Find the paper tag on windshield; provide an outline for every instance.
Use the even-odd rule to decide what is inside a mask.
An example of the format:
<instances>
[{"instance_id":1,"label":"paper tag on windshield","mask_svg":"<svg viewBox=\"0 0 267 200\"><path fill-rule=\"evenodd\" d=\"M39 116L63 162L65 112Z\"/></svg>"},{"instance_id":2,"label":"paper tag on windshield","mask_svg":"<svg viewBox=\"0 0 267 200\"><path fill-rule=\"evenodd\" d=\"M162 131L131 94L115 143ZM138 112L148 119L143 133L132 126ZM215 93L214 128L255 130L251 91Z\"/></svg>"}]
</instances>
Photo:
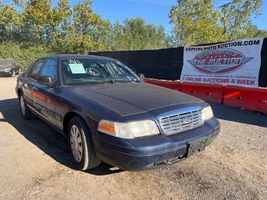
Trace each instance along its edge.
<instances>
[{"instance_id":1,"label":"paper tag on windshield","mask_svg":"<svg viewBox=\"0 0 267 200\"><path fill-rule=\"evenodd\" d=\"M69 64L70 69L73 75L74 74L86 74L86 72L84 68L83 64L79 63L77 64Z\"/></svg>"}]
</instances>

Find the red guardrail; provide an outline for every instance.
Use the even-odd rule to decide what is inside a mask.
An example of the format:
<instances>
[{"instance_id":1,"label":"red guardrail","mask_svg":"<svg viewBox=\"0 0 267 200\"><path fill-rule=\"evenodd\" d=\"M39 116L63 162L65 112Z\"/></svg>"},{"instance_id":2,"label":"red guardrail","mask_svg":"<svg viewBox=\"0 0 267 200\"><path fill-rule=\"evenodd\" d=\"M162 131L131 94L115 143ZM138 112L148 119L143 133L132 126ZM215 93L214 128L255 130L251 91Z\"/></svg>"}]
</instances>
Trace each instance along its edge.
<instances>
[{"instance_id":1,"label":"red guardrail","mask_svg":"<svg viewBox=\"0 0 267 200\"><path fill-rule=\"evenodd\" d=\"M229 86L225 86L224 89L224 99L223 103L226 105L247 109L248 110L261 112L267 114L267 89L261 88L249 88L243 87Z\"/></svg>"},{"instance_id":2,"label":"red guardrail","mask_svg":"<svg viewBox=\"0 0 267 200\"><path fill-rule=\"evenodd\" d=\"M190 83L185 83L177 81L170 81L154 79L145 79L145 82L172 89L186 93L200 98L207 101L220 103L231 106L236 107L243 108L248 110L261 112L267 115L267 89L261 88L250 88L233 86L213 85L206 84Z\"/></svg>"},{"instance_id":3,"label":"red guardrail","mask_svg":"<svg viewBox=\"0 0 267 200\"><path fill-rule=\"evenodd\" d=\"M180 82L178 81L161 80L157 79L150 79L146 78L144 81L147 83L148 83L164 87L179 91L180 91Z\"/></svg>"},{"instance_id":4,"label":"red guardrail","mask_svg":"<svg viewBox=\"0 0 267 200\"><path fill-rule=\"evenodd\" d=\"M181 82L180 85L181 90L179 91L186 93L200 98L207 101L212 102L221 103L223 102L223 98L224 90L223 86L219 85L197 84L199 83L185 83Z\"/></svg>"}]
</instances>

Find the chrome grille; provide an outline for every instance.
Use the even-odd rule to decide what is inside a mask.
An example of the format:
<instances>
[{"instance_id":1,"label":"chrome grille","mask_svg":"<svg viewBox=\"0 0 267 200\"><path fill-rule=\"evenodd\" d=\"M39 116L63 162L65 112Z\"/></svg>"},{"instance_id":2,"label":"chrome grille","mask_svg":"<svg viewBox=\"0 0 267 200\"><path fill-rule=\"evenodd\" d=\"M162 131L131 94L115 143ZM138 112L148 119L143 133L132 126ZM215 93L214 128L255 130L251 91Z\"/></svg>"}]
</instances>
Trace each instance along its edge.
<instances>
[{"instance_id":1,"label":"chrome grille","mask_svg":"<svg viewBox=\"0 0 267 200\"><path fill-rule=\"evenodd\" d=\"M193 129L200 126L204 124L204 122L202 119L202 112L201 108L188 108L186 109L180 110L169 113L166 113L159 116L159 121L162 132L167 135L170 135L182 132Z\"/></svg>"}]
</instances>

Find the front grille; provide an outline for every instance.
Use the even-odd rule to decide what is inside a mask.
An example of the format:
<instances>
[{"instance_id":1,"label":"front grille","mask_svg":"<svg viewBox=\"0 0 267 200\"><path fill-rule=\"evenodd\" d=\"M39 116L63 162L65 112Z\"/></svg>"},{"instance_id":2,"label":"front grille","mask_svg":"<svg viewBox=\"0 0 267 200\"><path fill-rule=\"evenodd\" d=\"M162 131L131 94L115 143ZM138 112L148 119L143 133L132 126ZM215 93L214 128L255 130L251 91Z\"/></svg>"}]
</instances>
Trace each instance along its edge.
<instances>
[{"instance_id":1,"label":"front grille","mask_svg":"<svg viewBox=\"0 0 267 200\"><path fill-rule=\"evenodd\" d=\"M182 132L193 129L200 126L204 124L204 122L202 119L202 110L199 108L188 108L185 110L180 110L170 113L163 114L159 116L159 121L162 132L167 135L170 135Z\"/></svg>"}]
</instances>

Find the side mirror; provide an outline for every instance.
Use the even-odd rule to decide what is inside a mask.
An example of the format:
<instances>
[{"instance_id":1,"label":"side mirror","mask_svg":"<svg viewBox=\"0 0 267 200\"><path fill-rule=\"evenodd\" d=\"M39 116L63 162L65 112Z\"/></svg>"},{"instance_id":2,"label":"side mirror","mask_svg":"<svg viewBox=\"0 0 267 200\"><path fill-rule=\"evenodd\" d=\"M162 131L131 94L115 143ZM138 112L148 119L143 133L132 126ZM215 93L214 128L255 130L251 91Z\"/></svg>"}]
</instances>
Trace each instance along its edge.
<instances>
[{"instance_id":1,"label":"side mirror","mask_svg":"<svg viewBox=\"0 0 267 200\"><path fill-rule=\"evenodd\" d=\"M55 86L54 85L54 82L52 78L49 76L40 76L37 81L38 81L39 84L45 85L51 87Z\"/></svg>"},{"instance_id":2,"label":"side mirror","mask_svg":"<svg viewBox=\"0 0 267 200\"><path fill-rule=\"evenodd\" d=\"M145 79L145 75L143 74L139 74L139 78L143 81Z\"/></svg>"}]
</instances>

